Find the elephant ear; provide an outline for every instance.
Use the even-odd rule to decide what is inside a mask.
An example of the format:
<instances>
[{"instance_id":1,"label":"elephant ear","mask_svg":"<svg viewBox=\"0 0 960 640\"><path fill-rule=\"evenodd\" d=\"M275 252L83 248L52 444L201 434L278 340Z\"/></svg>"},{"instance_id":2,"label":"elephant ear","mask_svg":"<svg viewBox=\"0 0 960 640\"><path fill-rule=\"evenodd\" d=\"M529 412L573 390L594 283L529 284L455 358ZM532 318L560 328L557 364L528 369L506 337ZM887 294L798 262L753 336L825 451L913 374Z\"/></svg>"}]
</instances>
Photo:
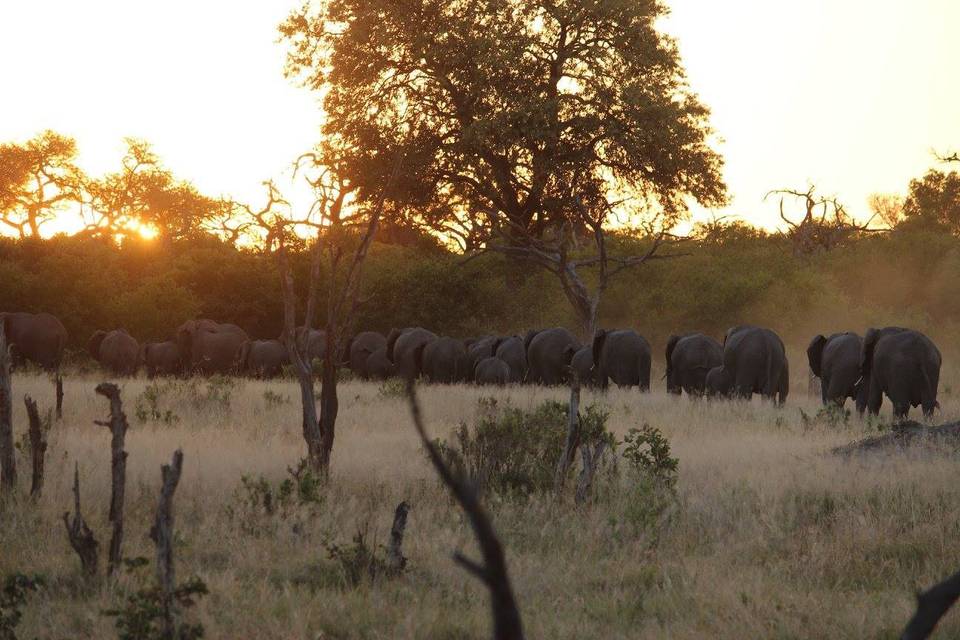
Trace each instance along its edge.
<instances>
[{"instance_id":1,"label":"elephant ear","mask_svg":"<svg viewBox=\"0 0 960 640\"><path fill-rule=\"evenodd\" d=\"M667 343L665 351L665 356L666 370L668 378L672 370L672 355L676 347L682 336L676 335L671 335Z\"/></svg>"},{"instance_id":2,"label":"elephant ear","mask_svg":"<svg viewBox=\"0 0 960 640\"><path fill-rule=\"evenodd\" d=\"M562 353L563 355L564 363L568 365L570 364L574 356L578 350L575 345L569 345L564 348Z\"/></svg>"},{"instance_id":3,"label":"elephant ear","mask_svg":"<svg viewBox=\"0 0 960 640\"><path fill-rule=\"evenodd\" d=\"M102 342L107 335L107 333L101 330L99 330L94 332L88 341L87 345L87 349L92 358L99 361L100 357L99 351Z\"/></svg>"},{"instance_id":4,"label":"elephant ear","mask_svg":"<svg viewBox=\"0 0 960 640\"><path fill-rule=\"evenodd\" d=\"M386 351L387 359L391 362L395 362L394 357L394 345L402 333L400 329L393 328L387 336Z\"/></svg>"},{"instance_id":5,"label":"elephant ear","mask_svg":"<svg viewBox=\"0 0 960 640\"><path fill-rule=\"evenodd\" d=\"M810 369L816 377L821 377L822 373L822 356L823 350L827 342L827 338L822 335L818 335L811 340L807 349L807 353Z\"/></svg>"},{"instance_id":6,"label":"elephant ear","mask_svg":"<svg viewBox=\"0 0 960 640\"><path fill-rule=\"evenodd\" d=\"M529 350L530 345L533 340L540 331L538 330L530 329L526 334L523 341L524 345L524 351L526 354Z\"/></svg>"},{"instance_id":7,"label":"elephant ear","mask_svg":"<svg viewBox=\"0 0 960 640\"><path fill-rule=\"evenodd\" d=\"M489 357L496 357L497 352L502 344L509 338L507 337L498 337L492 342L490 350Z\"/></svg>"},{"instance_id":8,"label":"elephant ear","mask_svg":"<svg viewBox=\"0 0 960 640\"><path fill-rule=\"evenodd\" d=\"M603 349L608 333L608 331L602 329L598 329L595 334L592 345L592 353L591 355L594 366L599 366L600 360L602 355Z\"/></svg>"},{"instance_id":9,"label":"elephant ear","mask_svg":"<svg viewBox=\"0 0 960 640\"><path fill-rule=\"evenodd\" d=\"M881 332L877 328L872 328L867 331L862 344L859 366L861 376L866 377L871 370L873 357L876 344L879 340L881 336Z\"/></svg>"}]
</instances>

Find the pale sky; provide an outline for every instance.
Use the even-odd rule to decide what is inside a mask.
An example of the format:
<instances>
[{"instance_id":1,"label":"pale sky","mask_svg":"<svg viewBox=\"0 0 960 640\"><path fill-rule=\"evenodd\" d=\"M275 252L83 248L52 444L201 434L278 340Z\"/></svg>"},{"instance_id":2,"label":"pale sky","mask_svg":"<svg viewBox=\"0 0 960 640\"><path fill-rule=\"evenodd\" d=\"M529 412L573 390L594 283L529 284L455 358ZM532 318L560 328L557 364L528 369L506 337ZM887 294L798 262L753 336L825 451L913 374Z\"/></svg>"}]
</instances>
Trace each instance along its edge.
<instances>
[{"instance_id":1,"label":"pale sky","mask_svg":"<svg viewBox=\"0 0 960 640\"><path fill-rule=\"evenodd\" d=\"M712 109L733 203L723 214L734 214L757 225L777 224L776 202L761 202L767 190L783 187L804 188L811 181L825 194L838 196L854 214L866 214L866 197L875 192L904 192L908 182L935 164L930 150L960 150L960 0L667 0L674 13L662 26L678 39L693 88ZM0 141L24 140L47 127L77 138L83 167L94 176L118 167L125 135L147 139L176 176L192 180L204 193L256 200L261 180L280 176L295 158L318 138L319 112L314 95L282 78L283 46L276 43L278 22L300 1L204 0L0 0Z\"/></svg>"}]
</instances>

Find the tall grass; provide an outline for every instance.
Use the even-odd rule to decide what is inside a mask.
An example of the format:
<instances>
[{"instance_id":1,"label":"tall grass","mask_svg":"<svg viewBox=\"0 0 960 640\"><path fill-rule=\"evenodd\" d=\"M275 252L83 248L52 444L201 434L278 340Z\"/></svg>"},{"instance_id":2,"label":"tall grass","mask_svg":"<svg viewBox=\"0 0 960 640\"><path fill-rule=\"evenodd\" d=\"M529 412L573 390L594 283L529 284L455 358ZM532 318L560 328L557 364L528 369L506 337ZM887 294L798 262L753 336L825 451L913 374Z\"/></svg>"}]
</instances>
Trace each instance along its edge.
<instances>
[{"instance_id":1,"label":"tall grass","mask_svg":"<svg viewBox=\"0 0 960 640\"><path fill-rule=\"evenodd\" d=\"M845 460L828 451L876 429L856 418L837 426L802 420L799 408L814 416L818 406L797 373L792 396L784 410L761 403L712 403L669 397L660 388L644 396L635 391L585 392L584 403L601 402L610 410L609 427L620 437L646 422L666 434L680 463L676 502L668 519L638 520L642 498L625 479L584 510L547 495L519 501L490 498L487 505L504 545L529 638L837 638L894 637L911 615L914 591L960 568L958 463L954 456L935 454ZM185 454L184 472L175 500L178 579L199 575L212 592L189 614L215 638L489 638L489 612L485 589L449 560L456 549L477 557L472 534L423 458L403 398L366 383L344 382L331 480L317 501L272 513L243 507L242 476L260 477L276 486L304 453L294 383L245 381L230 390L228 402L197 400L197 390L175 387L159 400L177 419L137 419L134 406L150 383L140 379L120 382L129 421L125 557L153 556L147 535L158 497L160 466L178 446ZM112 638L112 620L99 614L137 587L131 577L86 588L59 518L72 504L70 490L74 460L80 464L84 514L104 545L108 537L109 434L92 422L107 415L106 403L92 392L100 377L68 377L64 417L50 435L45 495L36 506L23 500L0 511L0 575L16 571L44 574L48 586L30 599L20 630L23 637ZM400 578L349 585L326 545L349 542L359 529L375 544L386 544L394 506L405 498L412 506L404 550L410 569ZM497 394L520 408L567 396L563 389L426 387L419 392L431 434L447 438L460 420L473 421L479 397ZM29 393L45 407L53 405L53 386L44 376L16 376L14 397ZM941 394L942 420L960 418L960 406L950 394ZM947 616L942 637L960 635L960 619ZM14 406L17 434L27 429L22 402ZM25 495L28 460L21 458L20 482Z\"/></svg>"}]
</instances>

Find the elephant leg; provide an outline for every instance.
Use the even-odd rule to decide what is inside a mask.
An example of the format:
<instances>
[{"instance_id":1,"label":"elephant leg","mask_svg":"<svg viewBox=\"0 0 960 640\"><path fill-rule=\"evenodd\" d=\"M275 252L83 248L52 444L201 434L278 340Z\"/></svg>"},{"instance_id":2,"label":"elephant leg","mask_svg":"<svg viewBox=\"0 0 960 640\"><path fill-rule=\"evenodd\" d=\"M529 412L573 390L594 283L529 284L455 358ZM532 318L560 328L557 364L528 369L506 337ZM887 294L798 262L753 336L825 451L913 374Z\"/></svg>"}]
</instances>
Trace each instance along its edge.
<instances>
[{"instance_id":1,"label":"elephant leg","mask_svg":"<svg viewBox=\"0 0 960 640\"><path fill-rule=\"evenodd\" d=\"M899 420L903 420L907 418L909 412L910 406L909 402L901 399L895 400L892 399L893 405L893 414L895 419Z\"/></svg>"},{"instance_id":2,"label":"elephant leg","mask_svg":"<svg viewBox=\"0 0 960 640\"><path fill-rule=\"evenodd\" d=\"M879 412L882 405L883 395L883 391L875 375L872 375L869 384L869 390L867 402L867 408L870 415L879 415Z\"/></svg>"}]
</instances>

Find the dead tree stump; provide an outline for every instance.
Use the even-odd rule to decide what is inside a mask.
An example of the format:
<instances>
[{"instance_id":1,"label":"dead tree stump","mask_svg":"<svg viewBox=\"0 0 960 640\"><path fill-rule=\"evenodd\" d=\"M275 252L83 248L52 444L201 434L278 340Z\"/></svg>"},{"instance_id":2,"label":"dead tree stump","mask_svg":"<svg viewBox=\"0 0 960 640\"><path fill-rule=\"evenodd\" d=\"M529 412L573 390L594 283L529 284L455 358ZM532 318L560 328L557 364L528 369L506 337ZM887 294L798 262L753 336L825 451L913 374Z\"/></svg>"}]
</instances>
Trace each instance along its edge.
<instances>
[{"instance_id":1,"label":"dead tree stump","mask_svg":"<svg viewBox=\"0 0 960 640\"><path fill-rule=\"evenodd\" d=\"M110 544L108 560L108 576L112 576L114 572L120 564L122 555L121 551L124 525L123 518L127 453L124 449L125 437L128 425L123 409L118 387L112 383L101 383L96 388L96 393L108 398L110 402L110 419L106 421L95 421L95 424L106 427L111 431L111 470L112 474L109 519L113 528Z\"/></svg>"},{"instance_id":2,"label":"dead tree stump","mask_svg":"<svg viewBox=\"0 0 960 640\"><path fill-rule=\"evenodd\" d=\"M29 427L28 433L30 442L32 465L32 477L30 495L35 499L40 497L44 482L44 465L47 442L45 433L36 402L30 396L25 396L24 400L28 417Z\"/></svg>"},{"instance_id":3,"label":"dead tree stump","mask_svg":"<svg viewBox=\"0 0 960 640\"><path fill-rule=\"evenodd\" d=\"M176 586L173 558L174 519L173 512L173 498L182 472L183 453L179 449L174 452L172 463L161 467L162 483L160 498L153 527L149 535L156 545L156 570L161 596L163 638L176 638L176 624L174 606L174 598Z\"/></svg>"},{"instance_id":4,"label":"dead tree stump","mask_svg":"<svg viewBox=\"0 0 960 640\"><path fill-rule=\"evenodd\" d=\"M83 573L89 578L97 576L98 560L98 552L99 544L83 518L81 513L79 475L78 464L75 463L75 476L73 489L74 497L74 515L71 522L69 511L64 513L63 519L71 546L79 556Z\"/></svg>"},{"instance_id":5,"label":"dead tree stump","mask_svg":"<svg viewBox=\"0 0 960 640\"><path fill-rule=\"evenodd\" d=\"M390 534L390 541L387 550L387 555L386 560L388 573L393 574L399 574L405 569L407 562L407 558L402 555L402 546L409 508L409 504L405 501L403 501L396 507L394 519Z\"/></svg>"},{"instance_id":6,"label":"dead tree stump","mask_svg":"<svg viewBox=\"0 0 960 640\"><path fill-rule=\"evenodd\" d=\"M12 360L9 348L5 337L4 322L0 321L0 495L11 494L14 490L16 483L16 465L12 418Z\"/></svg>"},{"instance_id":7,"label":"dead tree stump","mask_svg":"<svg viewBox=\"0 0 960 640\"><path fill-rule=\"evenodd\" d=\"M590 498L594 478L601 459L606 449L608 443L603 438L593 443L581 445L580 449L582 465L581 471L578 478L578 482L575 496L575 500L578 505L583 504Z\"/></svg>"},{"instance_id":8,"label":"dead tree stump","mask_svg":"<svg viewBox=\"0 0 960 640\"><path fill-rule=\"evenodd\" d=\"M61 420L63 416L62 410L64 397L62 376L58 374L55 379L55 384L56 404L55 408L57 420Z\"/></svg>"},{"instance_id":9,"label":"dead tree stump","mask_svg":"<svg viewBox=\"0 0 960 640\"><path fill-rule=\"evenodd\" d=\"M567 373L570 379L570 397L568 411L568 426L564 449L558 462L555 477L555 489L558 494L563 490L569 470L573 463L581 440L581 426L579 412L581 386L578 374L572 367L568 367Z\"/></svg>"}]
</instances>

